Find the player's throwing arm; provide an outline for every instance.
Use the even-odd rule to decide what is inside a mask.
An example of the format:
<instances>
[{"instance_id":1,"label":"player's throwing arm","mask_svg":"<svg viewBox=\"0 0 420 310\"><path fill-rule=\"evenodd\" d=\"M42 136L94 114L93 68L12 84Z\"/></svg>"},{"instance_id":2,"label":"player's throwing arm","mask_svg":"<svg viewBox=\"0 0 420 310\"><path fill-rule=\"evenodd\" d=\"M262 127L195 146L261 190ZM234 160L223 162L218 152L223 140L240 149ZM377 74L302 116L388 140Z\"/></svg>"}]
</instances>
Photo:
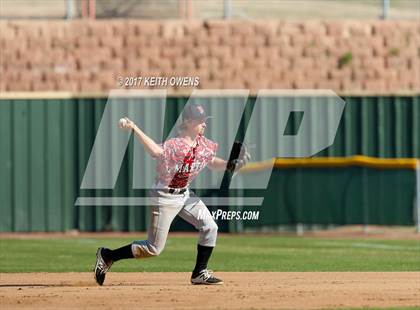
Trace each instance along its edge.
<instances>
[{"instance_id":1,"label":"player's throwing arm","mask_svg":"<svg viewBox=\"0 0 420 310\"><path fill-rule=\"evenodd\" d=\"M163 149L152 139L148 136L132 121L127 117L120 119L118 124L121 129L129 130L133 130L133 131L141 144L145 147L146 151L153 157L158 157L163 154Z\"/></svg>"}]
</instances>

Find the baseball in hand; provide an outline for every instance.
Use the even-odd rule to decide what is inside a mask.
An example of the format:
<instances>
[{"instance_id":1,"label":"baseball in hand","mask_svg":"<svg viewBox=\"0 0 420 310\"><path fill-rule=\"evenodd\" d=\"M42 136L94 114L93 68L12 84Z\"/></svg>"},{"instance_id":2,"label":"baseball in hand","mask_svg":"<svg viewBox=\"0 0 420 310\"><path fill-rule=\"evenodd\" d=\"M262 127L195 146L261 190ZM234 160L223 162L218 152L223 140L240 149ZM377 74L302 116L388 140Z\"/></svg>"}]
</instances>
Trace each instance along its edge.
<instances>
[{"instance_id":1,"label":"baseball in hand","mask_svg":"<svg viewBox=\"0 0 420 310\"><path fill-rule=\"evenodd\" d=\"M121 118L118 123L119 127L120 128L124 129L124 127L125 129L128 123L126 119L125 118Z\"/></svg>"}]
</instances>

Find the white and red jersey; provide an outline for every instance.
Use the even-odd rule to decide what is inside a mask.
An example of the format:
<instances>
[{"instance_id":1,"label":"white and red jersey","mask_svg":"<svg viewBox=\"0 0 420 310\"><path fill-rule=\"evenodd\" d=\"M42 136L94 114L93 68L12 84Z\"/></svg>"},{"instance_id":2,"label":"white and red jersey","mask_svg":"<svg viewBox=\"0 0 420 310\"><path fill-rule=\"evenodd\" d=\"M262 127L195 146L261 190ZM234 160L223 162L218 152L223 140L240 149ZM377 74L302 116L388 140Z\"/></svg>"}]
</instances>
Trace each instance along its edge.
<instances>
[{"instance_id":1,"label":"white and red jersey","mask_svg":"<svg viewBox=\"0 0 420 310\"><path fill-rule=\"evenodd\" d=\"M163 154L157 158L157 171L156 182L171 188L183 188L188 186L191 182L208 163L212 161L215 157L218 145L214 142L201 135L199 135L196 140L195 146L188 145L182 138L178 137L167 140L161 146L163 149Z\"/></svg>"}]
</instances>

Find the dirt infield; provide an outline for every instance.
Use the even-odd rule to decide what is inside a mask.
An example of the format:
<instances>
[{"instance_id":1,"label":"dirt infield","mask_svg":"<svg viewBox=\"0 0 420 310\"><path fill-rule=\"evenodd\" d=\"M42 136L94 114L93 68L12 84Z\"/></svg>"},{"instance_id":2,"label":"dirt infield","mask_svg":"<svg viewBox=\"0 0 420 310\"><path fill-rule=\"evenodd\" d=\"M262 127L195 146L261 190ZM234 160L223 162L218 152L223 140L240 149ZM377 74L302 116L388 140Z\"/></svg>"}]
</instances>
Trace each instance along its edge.
<instances>
[{"instance_id":1,"label":"dirt infield","mask_svg":"<svg viewBox=\"0 0 420 310\"><path fill-rule=\"evenodd\" d=\"M320 273L302 272L291 273L269 272L224 272L218 273L225 281L224 286L193 286L189 284L189 273L113 273L107 274L107 280L104 287L95 286L91 273L32 273L0 274L0 305L6 309L34 308L53 309L66 307L79 308L108 309L136 308L147 309L295 309L306 309L359 307L420 306L420 272L324 272Z\"/></svg>"}]
</instances>

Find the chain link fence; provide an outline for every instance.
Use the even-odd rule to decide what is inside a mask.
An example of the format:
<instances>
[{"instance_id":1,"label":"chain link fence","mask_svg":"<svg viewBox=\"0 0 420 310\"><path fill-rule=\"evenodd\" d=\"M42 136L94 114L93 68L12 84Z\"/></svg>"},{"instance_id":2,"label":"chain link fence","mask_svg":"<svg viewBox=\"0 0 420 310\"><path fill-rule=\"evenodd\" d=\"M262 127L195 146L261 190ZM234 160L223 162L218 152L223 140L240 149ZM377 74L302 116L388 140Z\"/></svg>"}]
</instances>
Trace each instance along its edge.
<instances>
[{"instance_id":1,"label":"chain link fence","mask_svg":"<svg viewBox=\"0 0 420 310\"><path fill-rule=\"evenodd\" d=\"M219 19L224 18L247 19L283 19L287 20L304 19L372 19L382 18L411 20L415 19L420 20L420 1L416 0L348 0L344 1L332 0L224 0L129 0L122 1L112 0L0 0L0 19L58 19L87 17L96 18L130 18L153 19L175 19L180 18L203 19Z\"/></svg>"}]
</instances>

